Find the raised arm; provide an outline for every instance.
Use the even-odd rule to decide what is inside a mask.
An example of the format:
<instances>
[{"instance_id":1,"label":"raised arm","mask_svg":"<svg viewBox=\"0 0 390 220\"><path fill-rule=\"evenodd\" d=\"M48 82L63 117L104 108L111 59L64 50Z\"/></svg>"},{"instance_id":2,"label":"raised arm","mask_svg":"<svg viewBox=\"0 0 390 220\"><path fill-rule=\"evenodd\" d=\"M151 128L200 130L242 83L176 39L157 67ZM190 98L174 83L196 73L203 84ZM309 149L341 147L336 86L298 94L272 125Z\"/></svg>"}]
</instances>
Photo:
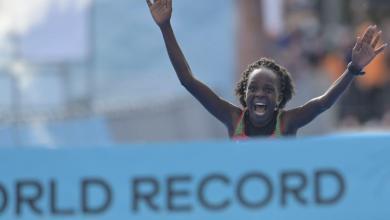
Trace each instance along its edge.
<instances>
[{"instance_id":1,"label":"raised arm","mask_svg":"<svg viewBox=\"0 0 390 220\"><path fill-rule=\"evenodd\" d=\"M377 45L381 37L381 33L376 26L369 26L362 38L358 38L355 46L352 51L352 60L345 72L340 76L322 96L313 99L304 105L286 112L286 126L290 126L287 129L295 130L305 125L310 122L321 113L330 108L347 88L355 77L361 73L365 66L366 66L380 53L387 47L386 43L377 48Z\"/></svg>"},{"instance_id":2,"label":"raised arm","mask_svg":"<svg viewBox=\"0 0 390 220\"><path fill-rule=\"evenodd\" d=\"M155 21L160 28L163 36L170 60L181 83L209 112L222 122L229 128L233 125L235 116L240 110L239 108L220 98L208 87L194 77L188 64L178 44L171 26L170 21L172 10L172 0L156 0L153 2L146 0L152 15Z\"/></svg>"}]
</instances>

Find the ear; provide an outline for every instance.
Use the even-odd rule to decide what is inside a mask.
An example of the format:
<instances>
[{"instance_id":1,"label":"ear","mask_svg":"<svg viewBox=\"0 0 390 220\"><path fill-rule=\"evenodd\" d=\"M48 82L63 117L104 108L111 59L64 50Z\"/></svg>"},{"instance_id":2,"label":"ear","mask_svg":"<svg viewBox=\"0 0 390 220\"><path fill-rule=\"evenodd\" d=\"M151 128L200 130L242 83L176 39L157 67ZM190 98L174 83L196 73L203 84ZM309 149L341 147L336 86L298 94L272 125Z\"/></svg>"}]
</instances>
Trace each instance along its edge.
<instances>
[{"instance_id":1,"label":"ear","mask_svg":"<svg viewBox=\"0 0 390 220\"><path fill-rule=\"evenodd\" d=\"M283 96L281 95L278 96L277 106L279 107L283 99Z\"/></svg>"},{"instance_id":2,"label":"ear","mask_svg":"<svg viewBox=\"0 0 390 220\"><path fill-rule=\"evenodd\" d=\"M279 96L274 110L277 111L279 110L280 106L280 104L282 100L281 96Z\"/></svg>"}]
</instances>

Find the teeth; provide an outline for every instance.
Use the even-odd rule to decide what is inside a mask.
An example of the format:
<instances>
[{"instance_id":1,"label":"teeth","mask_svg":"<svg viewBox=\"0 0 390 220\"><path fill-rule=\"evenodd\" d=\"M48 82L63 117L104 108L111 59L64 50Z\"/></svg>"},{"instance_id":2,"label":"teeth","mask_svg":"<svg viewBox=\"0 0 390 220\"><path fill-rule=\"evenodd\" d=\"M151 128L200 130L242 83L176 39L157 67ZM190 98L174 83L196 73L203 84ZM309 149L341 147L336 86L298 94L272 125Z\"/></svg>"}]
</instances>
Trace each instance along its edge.
<instances>
[{"instance_id":1,"label":"teeth","mask_svg":"<svg viewBox=\"0 0 390 220\"><path fill-rule=\"evenodd\" d=\"M255 114L259 116L261 116L265 114L267 106L265 103L261 102L255 102L254 105Z\"/></svg>"},{"instance_id":2,"label":"teeth","mask_svg":"<svg viewBox=\"0 0 390 220\"><path fill-rule=\"evenodd\" d=\"M258 102L254 104L257 106L266 106L266 104L261 102Z\"/></svg>"}]
</instances>

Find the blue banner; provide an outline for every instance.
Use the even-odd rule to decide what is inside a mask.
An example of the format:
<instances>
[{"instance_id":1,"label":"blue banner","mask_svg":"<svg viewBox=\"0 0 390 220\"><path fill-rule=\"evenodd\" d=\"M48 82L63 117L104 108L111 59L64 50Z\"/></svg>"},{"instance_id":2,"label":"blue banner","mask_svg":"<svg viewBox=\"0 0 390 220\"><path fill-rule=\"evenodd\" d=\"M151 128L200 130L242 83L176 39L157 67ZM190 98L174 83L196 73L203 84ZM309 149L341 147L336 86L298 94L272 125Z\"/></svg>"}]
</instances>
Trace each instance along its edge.
<instances>
[{"instance_id":1,"label":"blue banner","mask_svg":"<svg viewBox=\"0 0 390 220\"><path fill-rule=\"evenodd\" d=\"M256 140L240 143L222 142L136 145L132 146L114 146L110 148L45 150L41 149L0 149L0 219L63 219L67 220L96 219L114 219L165 220L180 219L199 220L278 219L301 220L305 219L328 220L365 219L390 220L390 135L377 137L345 137L271 140Z\"/></svg>"}]
</instances>

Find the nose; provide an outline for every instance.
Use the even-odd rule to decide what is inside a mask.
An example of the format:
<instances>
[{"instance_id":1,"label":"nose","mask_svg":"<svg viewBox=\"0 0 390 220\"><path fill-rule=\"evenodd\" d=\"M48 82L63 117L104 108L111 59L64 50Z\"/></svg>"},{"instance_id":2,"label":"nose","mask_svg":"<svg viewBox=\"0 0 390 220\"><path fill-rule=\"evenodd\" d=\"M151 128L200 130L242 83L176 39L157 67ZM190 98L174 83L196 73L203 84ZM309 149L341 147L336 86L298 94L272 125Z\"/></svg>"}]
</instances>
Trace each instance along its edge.
<instances>
[{"instance_id":1,"label":"nose","mask_svg":"<svg viewBox=\"0 0 390 220\"><path fill-rule=\"evenodd\" d=\"M263 92L260 88L260 90L257 90L255 94L255 96L260 97L264 96L265 92L264 94L264 90Z\"/></svg>"}]
</instances>

